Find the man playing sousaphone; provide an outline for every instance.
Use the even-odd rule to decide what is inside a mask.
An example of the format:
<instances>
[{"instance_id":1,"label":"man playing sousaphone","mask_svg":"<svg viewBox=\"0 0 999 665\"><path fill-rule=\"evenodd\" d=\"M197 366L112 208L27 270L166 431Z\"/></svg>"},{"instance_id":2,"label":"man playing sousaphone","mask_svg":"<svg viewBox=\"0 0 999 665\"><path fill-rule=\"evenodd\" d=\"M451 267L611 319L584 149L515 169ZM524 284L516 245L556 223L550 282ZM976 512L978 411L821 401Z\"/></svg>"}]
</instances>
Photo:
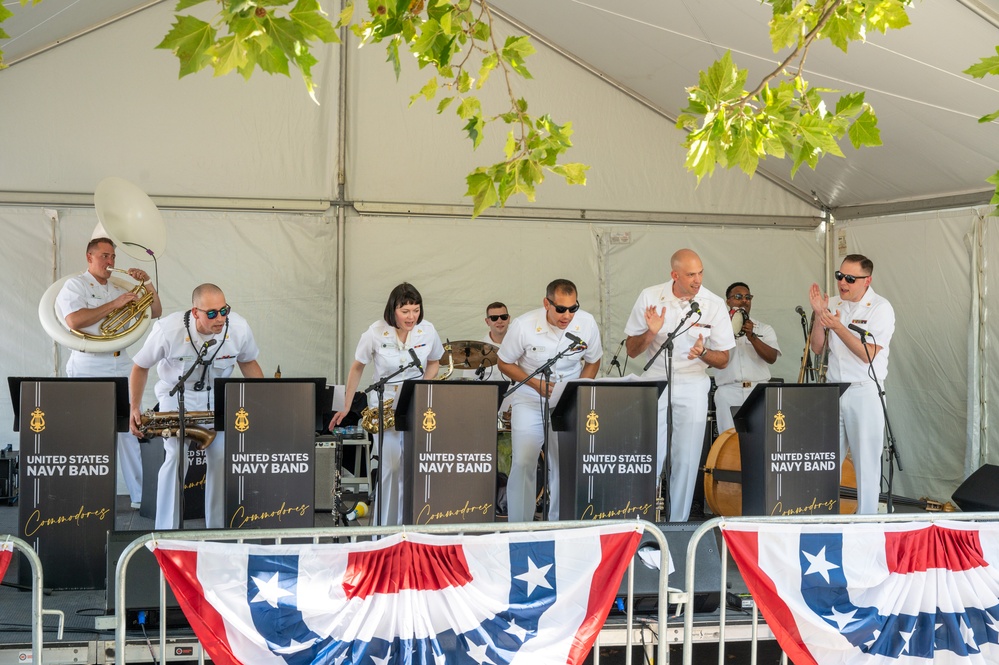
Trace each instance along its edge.
<instances>
[{"instance_id":1,"label":"man playing sousaphone","mask_svg":"<svg viewBox=\"0 0 999 665\"><path fill-rule=\"evenodd\" d=\"M88 271L66 279L56 298L55 305L58 314L71 330L96 336L101 336L100 323L111 313L137 300L139 296L111 281L116 259L116 244L108 237L96 237L87 244L86 256ZM82 351L73 349L65 369L69 377L127 377L133 362L121 351ZM142 480L139 444L135 436L127 432L118 434L117 451L118 463L125 481L133 507L137 508L141 500ZM158 319L163 311L160 299L145 271L131 267L125 272L139 283L145 283L146 294L152 294L150 316Z\"/></svg>"},{"instance_id":2,"label":"man playing sousaphone","mask_svg":"<svg viewBox=\"0 0 999 665\"><path fill-rule=\"evenodd\" d=\"M770 367L781 354L774 329L768 324L750 318L753 296L745 282L735 282L726 289L726 300L733 325L741 323L738 330L732 329L736 336L736 346L730 353L728 365L714 373L717 387L714 398L718 431L723 432L734 427L732 409L742 405L756 384L771 381Z\"/></svg>"}]
</instances>

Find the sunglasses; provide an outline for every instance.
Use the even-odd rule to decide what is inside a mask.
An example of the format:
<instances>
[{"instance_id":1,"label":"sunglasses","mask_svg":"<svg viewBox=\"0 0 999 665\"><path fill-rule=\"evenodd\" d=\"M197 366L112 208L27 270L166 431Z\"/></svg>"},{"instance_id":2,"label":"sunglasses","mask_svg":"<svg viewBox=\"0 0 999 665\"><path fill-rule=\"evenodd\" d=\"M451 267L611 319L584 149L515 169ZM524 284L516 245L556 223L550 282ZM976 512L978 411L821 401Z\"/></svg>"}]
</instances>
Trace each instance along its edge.
<instances>
[{"instance_id":1,"label":"sunglasses","mask_svg":"<svg viewBox=\"0 0 999 665\"><path fill-rule=\"evenodd\" d=\"M734 294L728 297L737 301L750 301L755 297L752 295Z\"/></svg>"},{"instance_id":2,"label":"sunglasses","mask_svg":"<svg viewBox=\"0 0 999 665\"><path fill-rule=\"evenodd\" d=\"M228 316L232 308L227 304L219 309L204 310L199 308L194 308L205 313L206 317L210 320L214 320L218 316L220 315L224 317Z\"/></svg>"},{"instance_id":3,"label":"sunglasses","mask_svg":"<svg viewBox=\"0 0 999 665\"><path fill-rule=\"evenodd\" d=\"M500 315L488 315L487 317L490 321L495 322L500 320L505 321L509 319L509 314L502 314Z\"/></svg>"},{"instance_id":4,"label":"sunglasses","mask_svg":"<svg viewBox=\"0 0 999 665\"><path fill-rule=\"evenodd\" d=\"M546 299L552 306L558 314L563 314L567 312L574 313L579 309L580 305L578 301L572 306L566 306L558 305L553 301L551 299L546 297Z\"/></svg>"},{"instance_id":5,"label":"sunglasses","mask_svg":"<svg viewBox=\"0 0 999 665\"><path fill-rule=\"evenodd\" d=\"M870 275L865 275L857 276L845 274L839 271L835 271L835 277L837 281L841 281L845 280L849 284L854 284L858 280L864 279Z\"/></svg>"}]
</instances>

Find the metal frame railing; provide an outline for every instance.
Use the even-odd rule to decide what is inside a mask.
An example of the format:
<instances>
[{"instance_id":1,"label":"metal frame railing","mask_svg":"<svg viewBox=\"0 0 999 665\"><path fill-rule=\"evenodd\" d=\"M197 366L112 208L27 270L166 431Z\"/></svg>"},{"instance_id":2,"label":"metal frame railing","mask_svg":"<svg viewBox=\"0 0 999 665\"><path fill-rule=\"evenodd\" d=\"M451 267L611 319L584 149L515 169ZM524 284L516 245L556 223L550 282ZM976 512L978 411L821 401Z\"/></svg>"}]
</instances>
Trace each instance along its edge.
<instances>
[{"instance_id":1,"label":"metal frame railing","mask_svg":"<svg viewBox=\"0 0 999 665\"><path fill-rule=\"evenodd\" d=\"M248 531L186 531L154 532L140 537L125 547L117 563L114 577L115 603L115 646L114 661L116 665L124 665L126 649L126 574L129 561L136 551L155 539L171 539L196 541L241 542L248 540L272 540L277 544L293 539L310 539L314 542L337 540L353 540L364 537L393 535L400 532L435 534L473 534L571 529L610 524L638 525L655 538L660 547L660 573L658 577L658 636L665 635L669 598L674 602L683 602L683 596L678 592L668 595L667 576L661 572L667 570L669 553L668 544L659 528L651 522L631 520L608 520L597 523L590 521L545 522L505 524L501 523L466 524L389 527L339 527L284 529L263 529ZM627 581L626 636L626 664L631 664L635 630L633 613L634 557L628 569ZM159 629L159 659L162 663L167 644L166 623L166 584L161 571L159 581L160 616ZM657 662L664 663L668 660L666 640L657 639ZM594 663L599 664L599 636L594 645ZM199 647L197 656L199 664L204 662L204 651Z\"/></svg>"},{"instance_id":2,"label":"metal frame railing","mask_svg":"<svg viewBox=\"0 0 999 665\"><path fill-rule=\"evenodd\" d=\"M40 559L29 543L12 535L5 535L0 537L3 542L12 544L14 551L23 554L31 568L31 599L32 611L31 622L32 662L41 665L43 661L44 632L43 619L46 614L58 616L59 620L57 639L62 639L65 621L65 614L60 610L46 610L43 606L43 571Z\"/></svg>"},{"instance_id":3,"label":"metal frame railing","mask_svg":"<svg viewBox=\"0 0 999 665\"><path fill-rule=\"evenodd\" d=\"M727 517L715 518L705 522L691 534L686 553L686 576L684 587L688 596L692 597L695 581L695 555L697 546L701 538L728 523L775 523L816 524L875 523L935 522L940 521L999 522L999 513L964 513L942 512L938 513L904 513L869 515L805 516L793 517ZM725 665L726 601L728 560L728 550L724 538L720 538L721 569L719 618L718 665ZM683 665L691 665L693 661L693 612L684 612ZM751 665L756 665L759 631L759 611L754 603L752 615L751 654ZM786 662L786 653L782 658L782 662Z\"/></svg>"}]
</instances>

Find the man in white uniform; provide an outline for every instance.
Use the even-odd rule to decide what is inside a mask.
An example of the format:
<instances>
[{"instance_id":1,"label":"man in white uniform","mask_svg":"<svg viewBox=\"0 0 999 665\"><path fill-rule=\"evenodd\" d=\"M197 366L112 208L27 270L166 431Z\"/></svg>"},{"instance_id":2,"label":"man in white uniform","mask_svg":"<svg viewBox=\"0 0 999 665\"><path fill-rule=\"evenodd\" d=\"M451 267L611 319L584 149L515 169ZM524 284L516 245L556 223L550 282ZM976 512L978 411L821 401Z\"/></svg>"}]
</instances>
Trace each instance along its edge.
<instances>
[{"instance_id":1,"label":"man in white uniform","mask_svg":"<svg viewBox=\"0 0 999 665\"><path fill-rule=\"evenodd\" d=\"M137 300L138 296L110 281L116 258L115 245L108 237L91 239L87 247L86 255L88 271L65 281L56 299L56 309L71 330L100 336L100 323L113 311ZM67 363L67 376L72 377L127 377L133 364L123 351L87 352L73 350ZM138 508L141 501L142 473L139 443L133 434L124 431L117 436L117 453L118 465L128 490L133 508ZM154 295L149 311L152 318L158 318L162 311L161 300L150 282L145 288ZM149 282L149 275L140 269L132 268L126 272L139 283Z\"/></svg>"},{"instance_id":2,"label":"man in white uniform","mask_svg":"<svg viewBox=\"0 0 999 665\"><path fill-rule=\"evenodd\" d=\"M487 306L486 315L484 320L487 326L487 331L479 341L492 347L497 350L501 345L509 327L509 314L506 305L501 302L493 302ZM464 370L460 374L461 378L471 380L506 380L494 364L488 367Z\"/></svg>"},{"instance_id":3,"label":"man in white uniform","mask_svg":"<svg viewBox=\"0 0 999 665\"><path fill-rule=\"evenodd\" d=\"M579 309L576 287L570 280L558 279L548 285L542 307L516 318L511 324L499 351L499 370L514 382L520 382L563 350L572 349L553 365L549 382L545 381L543 373L532 378L512 395L511 434L512 453L511 470L507 484L508 518L510 522L533 522L536 505L538 458L545 440L544 423L548 422L548 440L547 461L550 504L548 520L558 520L559 509L558 448L556 434L551 430L549 413L544 412L544 396L550 396L556 383L578 378L591 379L596 377L602 355L599 330L593 315Z\"/></svg>"},{"instance_id":4,"label":"man in white uniform","mask_svg":"<svg viewBox=\"0 0 999 665\"><path fill-rule=\"evenodd\" d=\"M814 282L810 289L809 297L815 316L809 344L814 353L821 354L827 335L829 347L827 378L828 382L852 384L840 397L840 425L841 461L849 448L856 472L858 492L858 514L877 514L880 491L881 469L881 453L883 449L885 420L874 377L883 383L887 377L889 347L895 324L894 312L890 303L872 289L873 262L861 254L846 255L836 276L839 296L831 299Z\"/></svg>"},{"instance_id":5,"label":"man in white uniform","mask_svg":"<svg viewBox=\"0 0 999 665\"><path fill-rule=\"evenodd\" d=\"M742 309L745 313L743 324L740 331L733 331L736 335L736 345L730 353L730 358L726 367L715 372L716 383L715 402L718 431L723 432L734 427L732 409L741 406L757 384L769 382L771 378L770 366L776 361L780 354L775 331L770 325L750 318L753 296L745 282L735 282L726 289L726 302L731 317L735 310Z\"/></svg>"},{"instance_id":6,"label":"man in white uniform","mask_svg":"<svg viewBox=\"0 0 999 665\"><path fill-rule=\"evenodd\" d=\"M150 368L155 364L158 377L155 392L162 412L177 412L178 396L169 394L177 382L194 364L199 365L184 382L185 411L214 411L215 401L212 391L215 378L228 378L237 363L244 378L263 378L257 359L259 351L246 320L231 310L221 289L213 284L202 284L195 289L192 296L193 307L188 311L171 314L156 323L139 352L135 356L130 378L131 430L136 435L141 422L141 403ZM186 446L180 445L176 437L164 439L165 460L159 471L155 529L177 529L180 523L180 487L178 469L182 459L187 464ZM224 528L224 433L220 432L206 450L206 528Z\"/></svg>"},{"instance_id":7,"label":"man in white uniform","mask_svg":"<svg viewBox=\"0 0 999 665\"><path fill-rule=\"evenodd\" d=\"M719 370L726 366L735 341L726 304L721 298L702 287L703 267L699 256L690 249L680 249L671 258L671 281L647 288L640 293L626 325L626 348L630 359L644 354L650 361L674 331L672 407L673 431L669 469L664 469L667 455L668 415L669 390L664 390L659 401L657 449L657 472L668 472L670 506L669 522L686 521L689 516L705 432L710 381L706 373L708 366ZM666 359L668 351L664 351L642 376L647 380L667 380Z\"/></svg>"}]
</instances>

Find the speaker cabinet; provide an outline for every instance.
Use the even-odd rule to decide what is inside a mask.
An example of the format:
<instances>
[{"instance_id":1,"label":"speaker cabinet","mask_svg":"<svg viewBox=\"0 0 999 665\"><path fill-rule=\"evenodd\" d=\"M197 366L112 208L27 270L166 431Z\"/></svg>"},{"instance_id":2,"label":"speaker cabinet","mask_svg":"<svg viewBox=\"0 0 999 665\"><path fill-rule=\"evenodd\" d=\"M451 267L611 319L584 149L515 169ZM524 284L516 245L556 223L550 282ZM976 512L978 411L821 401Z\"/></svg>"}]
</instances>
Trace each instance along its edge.
<instances>
[{"instance_id":1,"label":"speaker cabinet","mask_svg":"<svg viewBox=\"0 0 999 665\"><path fill-rule=\"evenodd\" d=\"M999 465L986 464L977 470L959 486L952 496L954 501L962 511L968 512L991 511L999 511Z\"/></svg>"},{"instance_id":2,"label":"speaker cabinet","mask_svg":"<svg viewBox=\"0 0 999 665\"><path fill-rule=\"evenodd\" d=\"M720 599L721 563L715 535L709 532L699 541L695 554L695 578L693 608L694 613L713 612L718 609ZM638 554L644 549L652 549L656 561L659 556L659 543L653 535L644 533L634 560L634 612L639 613L651 613L657 610L658 596L659 570L648 566ZM656 525L667 541L675 570L670 577L669 586L681 590L685 585L687 548L692 534L701 523L686 523L660 523ZM627 572L618 591L621 598L627 598Z\"/></svg>"},{"instance_id":3,"label":"speaker cabinet","mask_svg":"<svg viewBox=\"0 0 999 665\"><path fill-rule=\"evenodd\" d=\"M135 628L141 623L149 629L158 627L160 602L159 597L159 566L152 552L144 547L136 551L130 559L126 573L126 621L128 628ZM115 577L118 561L122 553L131 542L149 531L109 531L107 547L106 608L108 614L115 614ZM167 626L172 627L180 627L188 625L168 584L166 590ZM140 611L144 617L140 622L139 617Z\"/></svg>"}]
</instances>

